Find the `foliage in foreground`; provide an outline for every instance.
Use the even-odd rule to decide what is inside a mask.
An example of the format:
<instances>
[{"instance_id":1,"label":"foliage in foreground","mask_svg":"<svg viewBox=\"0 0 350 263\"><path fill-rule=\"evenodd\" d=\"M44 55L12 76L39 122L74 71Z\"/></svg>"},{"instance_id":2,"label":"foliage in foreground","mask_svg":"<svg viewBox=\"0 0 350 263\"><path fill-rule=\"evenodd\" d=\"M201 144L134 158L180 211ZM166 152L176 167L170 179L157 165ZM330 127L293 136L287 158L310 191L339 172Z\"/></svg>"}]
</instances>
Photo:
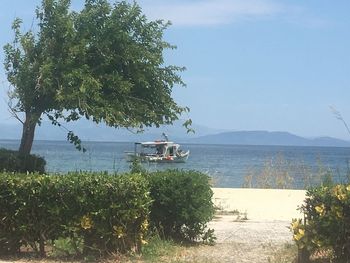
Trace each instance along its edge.
<instances>
[{"instance_id":1,"label":"foliage in foreground","mask_svg":"<svg viewBox=\"0 0 350 263\"><path fill-rule=\"evenodd\" d=\"M150 226L162 237L193 241L200 238L204 241L209 242L213 240L213 230L205 231L206 224L213 216L212 192L209 183L209 178L204 174L192 171L169 170L145 175L140 173L120 175L111 175L99 173L72 173L65 175L52 175L0 173L0 254L11 253L17 253L21 246L30 246L36 254L45 255L45 247L50 246L61 248L61 252L67 256L104 255L108 253L134 251L140 251L143 244L147 243Z\"/></svg>"},{"instance_id":2,"label":"foliage in foreground","mask_svg":"<svg viewBox=\"0 0 350 263\"><path fill-rule=\"evenodd\" d=\"M25 173L28 172L32 173L33 172L44 173L45 169L46 161L41 157L31 154L21 154L17 151L10 150L2 148L0 148L0 171L15 172Z\"/></svg>"},{"instance_id":3,"label":"foliage in foreground","mask_svg":"<svg viewBox=\"0 0 350 263\"><path fill-rule=\"evenodd\" d=\"M66 175L16 175L3 173L0 177L0 253L16 253L22 245L29 246L36 252L44 256L45 252L45 246L52 240L58 240L64 238L70 238L76 249L76 254L103 254L116 251L126 251L132 249L139 249L147 232L149 207L151 202L148 191L147 181L141 175L113 176L102 174L90 174L74 173ZM80 241L83 245L82 251L78 250Z\"/></svg>"},{"instance_id":4,"label":"foliage in foreground","mask_svg":"<svg viewBox=\"0 0 350 263\"><path fill-rule=\"evenodd\" d=\"M292 223L292 228L294 240L300 249L308 251L310 254L319 253L328 253L334 262L350 262L350 185L340 184L333 186L325 186L312 189L307 192L307 197L304 204L301 208L305 215L305 219L304 223L301 219L294 219Z\"/></svg>"},{"instance_id":5,"label":"foliage in foreground","mask_svg":"<svg viewBox=\"0 0 350 263\"><path fill-rule=\"evenodd\" d=\"M149 238L147 243L142 246L140 253L135 253L134 251L130 251L127 253L115 253L110 256L104 257L100 262L114 263L115 262L129 262L127 263L136 262L151 263L158 262L156 263L183 262L178 260L179 255L180 255L185 251L188 246L185 246L172 240L165 239L161 238L158 234L152 234ZM67 239L61 239L56 242L52 252L48 257L57 260L71 259L70 254L74 253L74 248L72 247L71 240ZM87 256L84 258L87 262L89 259L93 260L94 258Z\"/></svg>"},{"instance_id":6,"label":"foliage in foreground","mask_svg":"<svg viewBox=\"0 0 350 263\"><path fill-rule=\"evenodd\" d=\"M200 172L192 171L166 170L168 171L160 171L153 173L149 176L150 188L150 194L154 202L152 203L150 217L152 225L156 227L166 237L185 239L192 241L202 237L211 238L210 230L206 234L206 224L213 218L214 212L214 207L212 201L212 191L210 187L210 178L206 175Z\"/></svg>"}]
</instances>

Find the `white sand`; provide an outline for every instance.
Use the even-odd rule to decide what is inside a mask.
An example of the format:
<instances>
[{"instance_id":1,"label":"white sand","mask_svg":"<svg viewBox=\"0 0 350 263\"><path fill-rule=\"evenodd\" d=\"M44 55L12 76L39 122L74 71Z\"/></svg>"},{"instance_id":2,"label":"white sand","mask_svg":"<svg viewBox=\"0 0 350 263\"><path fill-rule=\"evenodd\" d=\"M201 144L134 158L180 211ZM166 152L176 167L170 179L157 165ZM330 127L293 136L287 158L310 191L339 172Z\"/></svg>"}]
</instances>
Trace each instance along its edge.
<instances>
[{"instance_id":1,"label":"white sand","mask_svg":"<svg viewBox=\"0 0 350 263\"><path fill-rule=\"evenodd\" d=\"M209 228L214 229L214 233L217 239L215 246L201 246L187 249L186 253L179 261L188 262L253 263L280 262L278 258L274 261L274 256L277 251L285 246L286 243L293 243L290 228L292 218L301 218L304 216L296 209L302 205L305 198L306 191L300 190L256 189L213 188L214 195L213 202L224 211L218 211L215 217L208 225ZM230 212L237 210L241 213L247 213L247 220L241 220L234 214Z\"/></svg>"},{"instance_id":2,"label":"white sand","mask_svg":"<svg viewBox=\"0 0 350 263\"><path fill-rule=\"evenodd\" d=\"M209 228L214 229L214 233L217 239L215 246L203 246L199 248L189 248L187 256L183 258L195 258L199 262L218 262L255 263L278 262L273 260L274 254L278 249L283 248L286 243L292 243L292 234L289 228L291 223L292 218L303 218L303 215L296 209L302 205L305 198L306 191L302 190L257 189L213 188L214 195L213 202L222 209L208 225ZM237 215L230 213L235 210L247 214L247 220L237 220Z\"/></svg>"},{"instance_id":3,"label":"white sand","mask_svg":"<svg viewBox=\"0 0 350 263\"><path fill-rule=\"evenodd\" d=\"M213 192L214 192L213 201L215 205L221 208L225 211L230 211L237 210L241 213L247 213L248 220L261 221L291 221L292 218L301 218L304 216L296 209L302 205L305 198L306 190L292 190L270 189L253 189L231 188L212 188Z\"/></svg>"}]
</instances>

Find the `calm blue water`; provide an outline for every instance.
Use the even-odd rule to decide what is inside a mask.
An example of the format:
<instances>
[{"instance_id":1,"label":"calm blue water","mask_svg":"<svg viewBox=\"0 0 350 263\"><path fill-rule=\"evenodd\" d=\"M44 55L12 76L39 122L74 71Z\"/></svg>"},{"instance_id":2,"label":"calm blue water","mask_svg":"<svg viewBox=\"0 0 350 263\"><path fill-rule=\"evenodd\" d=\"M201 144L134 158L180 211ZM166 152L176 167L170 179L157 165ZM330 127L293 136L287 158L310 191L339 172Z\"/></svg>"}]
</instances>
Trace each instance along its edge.
<instances>
[{"instance_id":1,"label":"calm blue water","mask_svg":"<svg viewBox=\"0 0 350 263\"><path fill-rule=\"evenodd\" d=\"M280 146L251 146L229 145L216 145L182 144L182 149L191 151L188 161L183 164L153 164L145 165L146 169L152 170L172 168L199 170L211 176L216 187L241 187L247 174L252 173L256 175L263 173L265 167L265 171L277 170L286 171L294 179L293 183L295 188L303 188L306 175L315 179L321 171L331 171L334 181L345 181L350 157L350 148L328 147L302 147ZM35 141L32 152L44 157L47 162L47 171L63 173L74 170L100 171L119 172L128 171L130 163L125 162L124 151L133 150L133 143L117 142L84 142L84 146L88 151L84 153L77 151L69 142L59 141ZM18 149L19 141L0 140L0 148Z\"/></svg>"}]
</instances>

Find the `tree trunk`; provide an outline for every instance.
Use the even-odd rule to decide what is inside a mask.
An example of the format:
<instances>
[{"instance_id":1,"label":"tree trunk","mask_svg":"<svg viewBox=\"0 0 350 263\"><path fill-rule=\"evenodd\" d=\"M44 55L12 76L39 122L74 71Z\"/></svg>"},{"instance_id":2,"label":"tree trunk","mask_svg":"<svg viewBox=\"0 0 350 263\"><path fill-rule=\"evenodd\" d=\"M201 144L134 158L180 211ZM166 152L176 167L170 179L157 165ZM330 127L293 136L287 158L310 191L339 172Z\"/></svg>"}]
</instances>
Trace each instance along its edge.
<instances>
[{"instance_id":1,"label":"tree trunk","mask_svg":"<svg viewBox=\"0 0 350 263\"><path fill-rule=\"evenodd\" d=\"M297 263L308 263L312 262L310 260L310 255L309 250L308 252L306 248L302 248L304 249L298 249L298 252Z\"/></svg>"},{"instance_id":2,"label":"tree trunk","mask_svg":"<svg viewBox=\"0 0 350 263\"><path fill-rule=\"evenodd\" d=\"M36 125L40 117L40 115L36 115L29 112L26 112L26 118L24 123L23 124L21 143L19 149L19 153L22 154L26 154L24 155L30 154L32 147Z\"/></svg>"},{"instance_id":3,"label":"tree trunk","mask_svg":"<svg viewBox=\"0 0 350 263\"><path fill-rule=\"evenodd\" d=\"M41 236L39 242L39 246L40 256L43 257L41 258L46 257L45 244L45 242L43 238Z\"/></svg>"}]
</instances>

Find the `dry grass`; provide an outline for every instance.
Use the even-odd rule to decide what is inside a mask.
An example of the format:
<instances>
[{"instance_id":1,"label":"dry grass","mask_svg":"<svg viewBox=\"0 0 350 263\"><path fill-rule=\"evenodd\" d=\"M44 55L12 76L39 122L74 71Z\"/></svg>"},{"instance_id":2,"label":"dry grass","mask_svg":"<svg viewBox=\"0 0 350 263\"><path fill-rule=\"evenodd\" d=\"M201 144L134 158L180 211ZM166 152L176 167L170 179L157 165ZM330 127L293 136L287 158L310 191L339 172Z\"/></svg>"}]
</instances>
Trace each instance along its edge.
<instances>
[{"instance_id":1,"label":"dry grass","mask_svg":"<svg viewBox=\"0 0 350 263\"><path fill-rule=\"evenodd\" d=\"M281 247L276 249L274 253L268 258L268 262L271 263L296 263L297 257L297 253L298 253L296 245L290 243L286 243Z\"/></svg>"},{"instance_id":2,"label":"dry grass","mask_svg":"<svg viewBox=\"0 0 350 263\"><path fill-rule=\"evenodd\" d=\"M154 262L165 263L212 263L235 262L240 263L249 262L288 263L296 263L297 255L297 248L294 244L288 243L279 245L267 243L268 244L261 244L253 249L249 246L234 242L217 244L213 246L195 244L191 245L185 245L177 244L171 241L163 241L156 238L146 247L141 254L133 254L125 255L115 254L103 259L95 260L87 258L78 260L66 259L61 257L41 259L36 258L30 253L24 253L19 257L0 257L0 263L7 263L11 262L22 263L46 263L69 262L75 263L82 262L93 262L120 263L150 263ZM313 263L329 263L329 251L317 253L311 257ZM252 254L257 254L256 260L252 261Z\"/></svg>"},{"instance_id":3,"label":"dry grass","mask_svg":"<svg viewBox=\"0 0 350 263\"><path fill-rule=\"evenodd\" d=\"M69 262L84 262L88 261L114 263L150 263L154 262L165 263L211 263L234 262L250 262L251 254L256 252L256 254L266 254L261 262L282 263L287 262L291 263L292 261L294 251L292 246L286 246L280 249L278 249L271 245L264 245L251 252L249 247L245 248L242 244L233 242L217 244L213 246L195 244L193 245L185 245L177 244L171 241L162 241L158 239L153 241L147 246L145 248L141 254L136 254L122 255L116 254L104 259L95 260L86 258L80 260L76 260L61 258L53 258L39 259L34 257L30 254L23 253L21 257L0 258L0 263L7 262L28 263L46 263ZM273 253L270 258L268 253ZM268 261L265 260L269 257Z\"/></svg>"}]
</instances>

